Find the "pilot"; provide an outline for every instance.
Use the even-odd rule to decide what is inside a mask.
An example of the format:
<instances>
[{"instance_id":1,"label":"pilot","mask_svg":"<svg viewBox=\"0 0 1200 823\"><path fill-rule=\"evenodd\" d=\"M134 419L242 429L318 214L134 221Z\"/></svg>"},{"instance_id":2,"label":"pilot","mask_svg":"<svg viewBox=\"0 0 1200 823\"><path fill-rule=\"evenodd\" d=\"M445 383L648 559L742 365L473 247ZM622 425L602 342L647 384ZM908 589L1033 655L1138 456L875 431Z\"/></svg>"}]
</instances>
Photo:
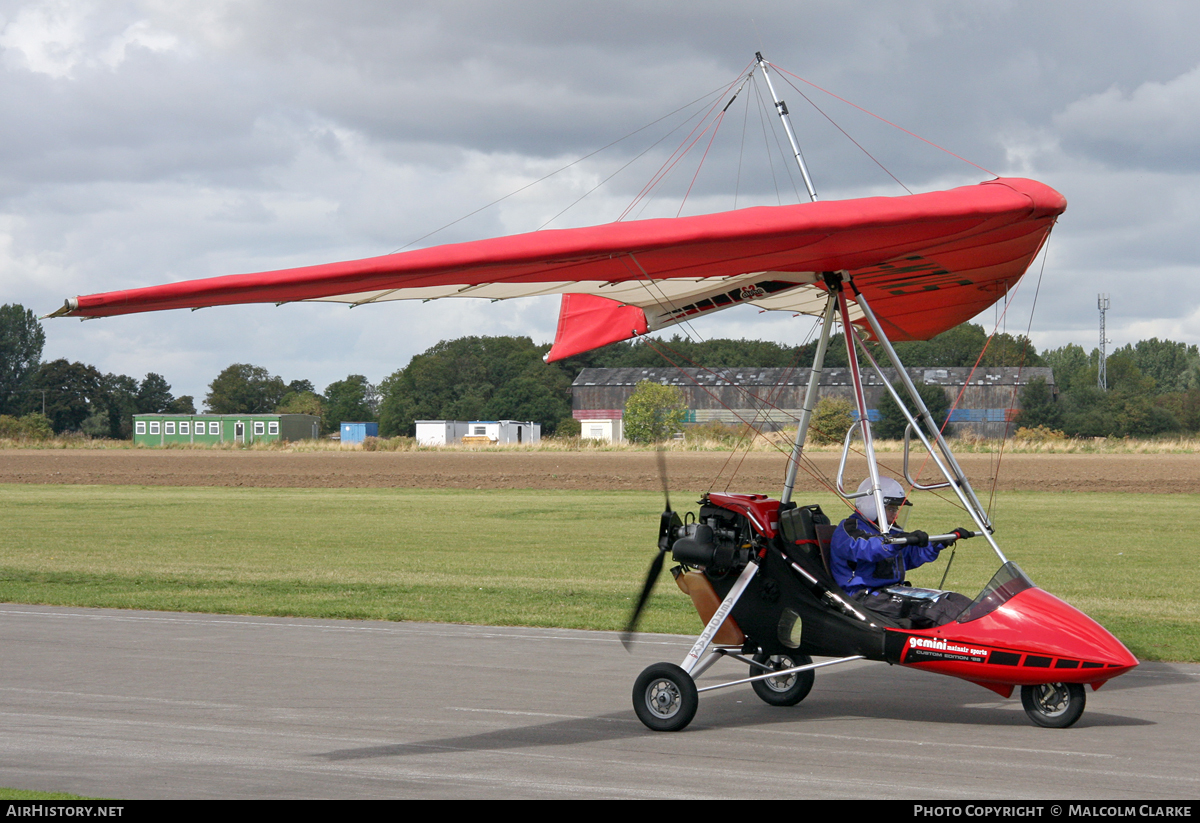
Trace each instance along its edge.
<instances>
[{"instance_id":1,"label":"pilot","mask_svg":"<svg viewBox=\"0 0 1200 823\"><path fill-rule=\"evenodd\" d=\"M905 532L896 522L902 507L912 505L898 482L890 478L880 480L890 536L907 538L906 542L889 544L882 541L877 524L876 499L872 493L856 499L856 512L841 522L832 537L830 547L832 572L835 580L853 602L882 615L900 621L909 621L914 628L926 628L943 624L953 619L971 603L969 599L957 593L926 590L888 590L902 584L907 571L935 560L948 543L931 543L927 533L920 531ZM960 540L973 536L971 531L959 528L953 532ZM871 481L868 477L858 488L859 493L871 490Z\"/></svg>"}]
</instances>

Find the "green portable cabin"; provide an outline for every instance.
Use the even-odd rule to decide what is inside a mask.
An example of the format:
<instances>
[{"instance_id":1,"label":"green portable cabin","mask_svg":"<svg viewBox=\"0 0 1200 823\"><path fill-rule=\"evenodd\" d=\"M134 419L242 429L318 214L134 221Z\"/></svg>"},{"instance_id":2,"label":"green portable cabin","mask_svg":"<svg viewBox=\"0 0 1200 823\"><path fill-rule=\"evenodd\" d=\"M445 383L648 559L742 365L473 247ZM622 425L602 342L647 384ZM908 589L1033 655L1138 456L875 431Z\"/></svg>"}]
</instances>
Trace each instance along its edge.
<instances>
[{"instance_id":1,"label":"green portable cabin","mask_svg":"<svg viewBox=\"0 0 1200 823\"><path fill-rule=\"evenodd\" d=\"M173 444L190 444L209 445L222 443L249 444L256 442L292 441L318 438L320 418L313 415L293 414L139 414L133 416L133 438L135 445L158 447Z\"/></svg>"}]
</instances>

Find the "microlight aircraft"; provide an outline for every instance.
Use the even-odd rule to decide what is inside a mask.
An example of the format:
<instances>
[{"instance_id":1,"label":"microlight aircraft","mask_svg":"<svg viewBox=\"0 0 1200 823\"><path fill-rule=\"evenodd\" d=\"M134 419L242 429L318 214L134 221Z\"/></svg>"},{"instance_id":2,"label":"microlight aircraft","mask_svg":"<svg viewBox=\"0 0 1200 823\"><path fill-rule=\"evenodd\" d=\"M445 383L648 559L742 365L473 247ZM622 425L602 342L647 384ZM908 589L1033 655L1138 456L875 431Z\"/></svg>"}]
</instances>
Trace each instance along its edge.
<instances>
[{"instance_id":1,"label":"microlight aircraft","mask_svg":"<svg viewBox=\"0 0 1200 823\"><path fill-rule=\"evenodd\" d=\"M652 730L684 729L696 715L699 692L747 683L771 705L796 705L810 692L815 669L866 658L963 678L1009 697L1018 685L1027 715L1040 726L1067 727L1083 713L1086 684L1095 689L1138 664L1127 649L1096 622L1035 585L998 547L991 522L891 345L891 341L925 340L966 321L995 303L1024 275L1067 205L1062 194L1032 179L1002 178L941 192L818 202L781 101L770 88L813 202L538 232L446 245L353 261L196 280L70 298L53 316L101 317L140 312L250 303L327 301L360 304L464 297L497 300L562 293L557 333L546 360L557 360L742 304L821 317L821 332L781 496L709 492L686 522L668 507L660 520L658 550L628 628L632 631L669 550L677 562L676 577L707 625L681 664L655 663L637 677L632 697L637 715ZM837 488L848 501L861 495L844 490L843 471L853 438L862 438L877 513L885 511L858 355L881 371L863 341L879 343L903 384L898 391L883 381L908 419L904 474L913 490L950 489L1000 561L999 571L955 621L921 630L857 607L831 579L828 560L829 520L817 506L799 504L791 498L834 322L843 326L859 421L847 433ZM922 486L908 473L908 445L914 436L945 480ZM749 678L697 687L696 678L724 656L749 666ZM767 62L758 54L757 64L770 84ZM959 536L945 533L929 539L949 543ZM907 412L901 394L909 397L917 413Z\"/></svg>"}]
</instances>

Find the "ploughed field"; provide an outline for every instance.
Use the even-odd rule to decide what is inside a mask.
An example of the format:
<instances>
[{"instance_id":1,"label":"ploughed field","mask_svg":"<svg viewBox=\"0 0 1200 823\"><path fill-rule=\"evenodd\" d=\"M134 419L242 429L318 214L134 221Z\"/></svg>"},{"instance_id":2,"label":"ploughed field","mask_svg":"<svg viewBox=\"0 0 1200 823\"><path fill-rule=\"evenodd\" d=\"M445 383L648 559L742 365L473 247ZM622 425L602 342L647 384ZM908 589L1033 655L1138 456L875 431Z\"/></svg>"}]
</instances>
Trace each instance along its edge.
<instances>
[{"instance_id":1,"label":"ploughed field","mask_svg":"<svg viewBox=\"0 0 1200 823\"><path fill-rule=\"evenodd\" d=\"M650 491L662 489L654 452L521 452L517 451L307 452L154 450L0 450L0 483L303 488L542 489L551 490ZM1200 493L1200 454L1008 454L999 459L989 454L962 454L958 460L977 491L1019 491ZM667 452L670 489L682 492L721 491L758 492L778 496L787 459L779 453ZM810 456L816 471L830 479L836 475L839 454L824 452ZM807 471L799 472L797 493L823 489ZM847 467L847 483L856 483L866 472L861 459ZM880 461L899 470L901 455L885 454Z\"/></svg>"}]
</instances>

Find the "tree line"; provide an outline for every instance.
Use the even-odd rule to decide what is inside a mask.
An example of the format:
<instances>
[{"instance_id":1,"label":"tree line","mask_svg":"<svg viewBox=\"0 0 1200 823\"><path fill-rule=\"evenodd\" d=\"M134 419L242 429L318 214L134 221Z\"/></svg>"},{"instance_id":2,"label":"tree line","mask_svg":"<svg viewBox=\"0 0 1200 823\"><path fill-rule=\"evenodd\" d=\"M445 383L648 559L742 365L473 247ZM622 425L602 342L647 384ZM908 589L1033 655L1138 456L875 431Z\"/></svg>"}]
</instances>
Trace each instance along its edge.
<instances>
[{"instance_id":1,"label":"tree line","mask_svg":"<svg viewBox=\"0 0 1200 823\"><path fill-rule=\"evenodd\" d=\"M362 375L351 375L318 391L309 379L286 381L258 365L233 363L214 378L202 403L210 414L303 413L321 417L323 431L334 431L341 421L379 422L381 436L414 435L416 419L518 419L539 422L545 435L578 433L578 423L571 418L570 385L584 368L702 367L808 367L815 349L815 341L793 347L766 341L718 339L697 342L677 335L670 339L620 342L555 363L542 362L550 344L534 344L529 337L464 337L436 344L375 385ZM925 367L1051 366L1058 393L1036 380L1022 393L1023 410L1017 425L1064 431L1069 436L1140 436L1200 430L1200 357L1196 346L1154 339L1124 346L1107 358L1108 391L1097 388L1098 353L1073 344L1041 353L1024 337L998 333L989 341L983 327L968 322L926 341L896 343L894 348L906 364ZM196 413L194 397L175 397L163 376L151 372L139 380L126 375L104 374L91 365L64 360L40 361L45 338L36 314L18 305L0 306L0 416L42 415L53 432L80 431L96 437L129 438L133 413ZM828 366L847 366L844 338L834 335L825 360Z\"/></svg>"},{"instance_id":2,"label":"tree line","mask_svg":"<svg viewBox=\"0 0 1200 823\"><path fill-rule=\"evenodd\" d=\"M38 436L78 431L95 438L130 439L133 415L161 413L187 415L198 413L193 395L173 396L170 385L161 374L149 373L139 380L126 374L104 374L92 365L60 359L41 361L46 336L36 315L21 305L0 305L0 436ZM328 385L320 395L309 380L284 381L263 368L248 364L231 364L214 379L203 402L207 412L216 414L305 413L320 416L324 431L335 430L342 420L376 420L379 393L361 374Z\"/></svg>"},{"instance_id":3,"label":"tree line","mask_svg":"<svg viewBox=\"0 0 1200 823\"><path fill-rule=\"evenodd\" d=\"M1072 344L1043 353L1042 358L1053 370L1057 397L1043 379L1032 381L1021 393L1022 410L1016 422L1020 426L1061 432L1068 437L1146 437L1200 432L1200 350L1194 345L1152 338L1120 347L1105 359L1106 388L1099 387L1099 351L1094 349L1090 355L1080 346Z\"/></svg>"}]
</instances>

